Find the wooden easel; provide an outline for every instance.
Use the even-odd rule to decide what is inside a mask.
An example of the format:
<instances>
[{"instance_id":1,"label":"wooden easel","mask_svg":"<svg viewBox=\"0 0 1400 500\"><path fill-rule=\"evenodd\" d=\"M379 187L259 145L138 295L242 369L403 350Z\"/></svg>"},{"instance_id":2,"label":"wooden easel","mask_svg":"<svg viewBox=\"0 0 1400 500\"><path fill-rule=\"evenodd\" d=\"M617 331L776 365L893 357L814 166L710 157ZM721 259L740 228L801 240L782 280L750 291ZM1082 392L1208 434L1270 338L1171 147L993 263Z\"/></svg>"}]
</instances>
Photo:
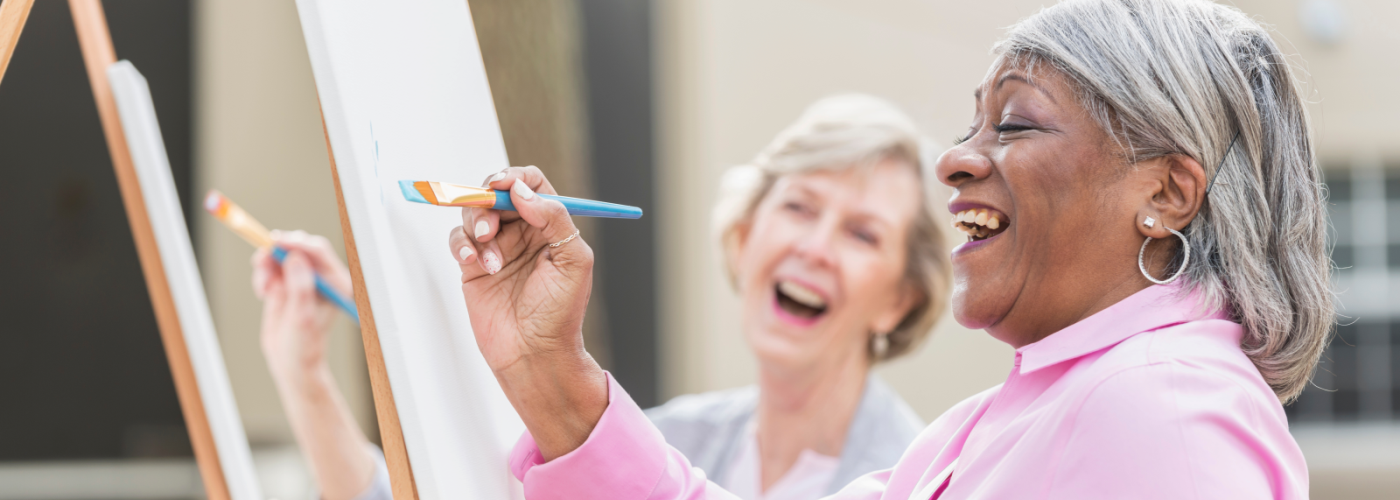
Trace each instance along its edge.
<instances>
[{"instance_id":1,"label":"wooden easel","mask_svg":"<svg viewBox=\"0 0 1400 500\"><path fill-rule=\"evenodd\" d=\"M354 299L361 318L359 325L361 330L382 448L390 475L392 492L395 500L419 500L416 484L410 464L402 429L388 374L360 261L342 190L339 173L323 116L323 127L346 251L347 262L352 278Z\"/></svg>"},{"instance_id":2,"label":"wooden easel","mask_svg":"<svg viewBox=\"0 0 1400 500\"><path fill-rule=\"evenodd\" d=\"M106 72L107 68L117 61L101 0L69 0L70 8L123 202L170 367L183 416L207 496L210 500L228 500L230 495L191 360L141 189ZM2 80L34 0L5 0L0 6L0 80Z\"/></svg>"}]
</instances>

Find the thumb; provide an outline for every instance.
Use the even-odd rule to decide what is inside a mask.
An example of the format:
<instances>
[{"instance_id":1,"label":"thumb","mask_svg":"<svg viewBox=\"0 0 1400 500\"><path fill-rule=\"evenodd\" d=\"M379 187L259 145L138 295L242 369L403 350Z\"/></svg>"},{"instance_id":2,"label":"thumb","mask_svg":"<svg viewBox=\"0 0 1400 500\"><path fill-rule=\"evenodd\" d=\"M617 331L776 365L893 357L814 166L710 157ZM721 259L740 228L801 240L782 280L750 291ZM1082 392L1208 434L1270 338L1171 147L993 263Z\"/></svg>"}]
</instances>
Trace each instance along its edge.
<instances>
[{"instance_id":1,"label":"thumb","mask_svg":"<svg viewBox=\"0 0 1400 500\"><path fill-rule=\"evenodd\" d=\"M308 309L314 307L316 303L316 294L312 266L306 255L298 251L293 251L288 253L282 264L289 304L295 309Z\"/></svg>"},{"instance_id":2,"label":"thumb","mask_svg":"<svg viewBox=\"0 0 1400 500\"><path fill-rule=\"evenodd\" d=\"M557 201L540 197L524 182L517 180L511 188L512 202L522 219L532 226L538 229L548 244L559 244L545 249L546 259L561 265L557 259L562 256L569 262L581 264L584 268L591 269L593 256L590 248L577 235L578 230L563 204Z\"/></svg>"}]
</instances>

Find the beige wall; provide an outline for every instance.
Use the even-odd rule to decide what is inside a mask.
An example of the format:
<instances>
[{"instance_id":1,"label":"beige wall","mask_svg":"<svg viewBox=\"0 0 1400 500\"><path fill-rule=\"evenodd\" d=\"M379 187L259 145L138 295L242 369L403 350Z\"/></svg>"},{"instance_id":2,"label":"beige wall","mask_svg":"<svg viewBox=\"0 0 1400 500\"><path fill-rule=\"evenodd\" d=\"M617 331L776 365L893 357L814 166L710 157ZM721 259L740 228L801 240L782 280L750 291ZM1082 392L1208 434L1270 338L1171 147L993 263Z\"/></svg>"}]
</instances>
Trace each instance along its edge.
<instances>
[{"instance_id":1,"label":"beige wall","mask_svg":"<svg viewBox=\"0 0 1400 500\"><path fill-rule=\"evenodd\" d=\"M719 175L727 166L746 161L809 103L832 92L861 91L883 96L905 107L932 138L945 144L966 128L972 112L971 92L991 63L990 48L1008 26L1054 2L1035 0L980 2L870 0L861 2L834 0L664 0L658 6L656 53L661 150L658 194L661 229L663 390L667 396L743 385L755 381L756 366L738 331L738 303L723 277L707 227ZM1357 155L1400 159L1400 134L1387 117L1400 116L1400 94L1393 89L1400 78L1400 31L1392 26L1400 16L1400 1L1337 0L1349 22L1341 44L1323 47L1301 30L1297 1L1237 0L1231 3L1278 29L1276 39L1305 61L1321 158L1345 163ZM921 352L879 370L925 419L932 419L958 401L1004 380L1013 351L979 331L968 331L945 317ZM1311 464L1315 498L1381 498L1400 489L1400 442L1393 423L1378 430L1342 429L1349 442L1391 442L1370 448L1363 468L1330 429L1299 436Z\"/></svg>"},{"instance_id":2,"label":"beige wall","mask_svg":"<svg viewBox=\"0 0 1400 500\"><path fill-rule=\"evenodd\" d=\"M281 0L197 1L195 24L195 192L218 188L270 228L302 229L329 237L343 257L339 220L313 79L294 2ZM262 307L251 289L251 246L204 214L197 216L195 237L208 296L234 391L249 439L255 445L290 443L292 437L261 353L258 337ZM340 318L335 325L329 355L333 371L360 424L373 435L374 416L359 331L348 319Z\"/></svg>"},{"instance_id":3,"label":"beige wall","mask_svg":"<svg viewBox=\"0 0 1400 500\"><path fill-rule=\"evenodd\" d=\"M661 179L659 189L662 241L664 391L668 396L747 384L755 380L755 363L738 333L738 303L722 276L708 231L709 213L720 172L728 166L747 161L810 102L834 92L859 91L879 95L902 105L935 140L945 143L968 126L972 109L971 91L990 63L989 48L1000 32L994 27L1008 25L1032 10L1039 2L951 2L800 0L721 0L705 2L666 1L659 7L657 59L661 118ZM944 318L932 339L920 352L881 370L925 419L932 419L957 401L1000 382L1010 365L1011 349L979 332L969 331Z\"/></svg>"}]
</instances>

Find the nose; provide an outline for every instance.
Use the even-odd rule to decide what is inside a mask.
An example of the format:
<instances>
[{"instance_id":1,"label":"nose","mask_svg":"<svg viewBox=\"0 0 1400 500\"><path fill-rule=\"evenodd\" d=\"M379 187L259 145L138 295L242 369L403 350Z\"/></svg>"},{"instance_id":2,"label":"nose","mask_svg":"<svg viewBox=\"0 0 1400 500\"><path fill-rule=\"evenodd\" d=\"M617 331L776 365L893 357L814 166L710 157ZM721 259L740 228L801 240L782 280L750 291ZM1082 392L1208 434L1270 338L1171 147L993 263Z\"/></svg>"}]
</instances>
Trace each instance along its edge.
<instances>
[{"instance_id":1,"label":"nose","mask_svg":"<svg viewBox=\"0 0 1400 500\"><path fill-rule=\"evenodd\" d=\"M992 168L992 164L989 158L973 149L969 144L963 144L950 149L940 156L935 166L935 172L940 182L955 188L966 182L983 179L990 175Z\"/></svg>"},{"instance_id":2,"label":"nose","mask_svg":"<svg viewBox=\"0 0 1400 500\"><path fill-rule=\"evenodd\" d=\"M812 231L808 232L798 240L796 247L796 254L815 267L834 267L836 259L834 245L840 227L839 222L835 217L826 216L822 218Z\"/></svg>"}]
</instances>

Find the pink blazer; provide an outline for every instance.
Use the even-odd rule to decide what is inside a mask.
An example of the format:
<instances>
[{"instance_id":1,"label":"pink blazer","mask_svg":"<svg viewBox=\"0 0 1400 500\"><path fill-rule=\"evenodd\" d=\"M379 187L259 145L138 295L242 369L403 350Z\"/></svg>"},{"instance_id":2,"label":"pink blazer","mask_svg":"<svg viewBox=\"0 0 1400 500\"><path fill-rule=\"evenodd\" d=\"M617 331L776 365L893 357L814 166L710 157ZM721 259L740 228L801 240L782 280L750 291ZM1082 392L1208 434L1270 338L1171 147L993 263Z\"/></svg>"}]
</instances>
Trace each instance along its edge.
<instances>
[{"instance_id":1,"label":"pink blazer","mask_svg":"<svg viewBox=\"0 0 1400 500\"><path fill-rule=\"evenodd\" d=\"M1242 328L1218 312L1204 311L1196 297L1184 296L1176 286L1153 286L1015 353L1015 364L1005 382L959 403L926 428L893 469L872 473L853 482L831 498L846 500L901 499L1306 499L1309 478L1303 456L1288 431L1286 416L1277 398L1240 347ZM520 439L510 457L510 471L523 482L526 499L733 499L667 444L624 390L610 378L610 405L584 445L546 464L528 432Z\"/></svg>"}]
</instances>

